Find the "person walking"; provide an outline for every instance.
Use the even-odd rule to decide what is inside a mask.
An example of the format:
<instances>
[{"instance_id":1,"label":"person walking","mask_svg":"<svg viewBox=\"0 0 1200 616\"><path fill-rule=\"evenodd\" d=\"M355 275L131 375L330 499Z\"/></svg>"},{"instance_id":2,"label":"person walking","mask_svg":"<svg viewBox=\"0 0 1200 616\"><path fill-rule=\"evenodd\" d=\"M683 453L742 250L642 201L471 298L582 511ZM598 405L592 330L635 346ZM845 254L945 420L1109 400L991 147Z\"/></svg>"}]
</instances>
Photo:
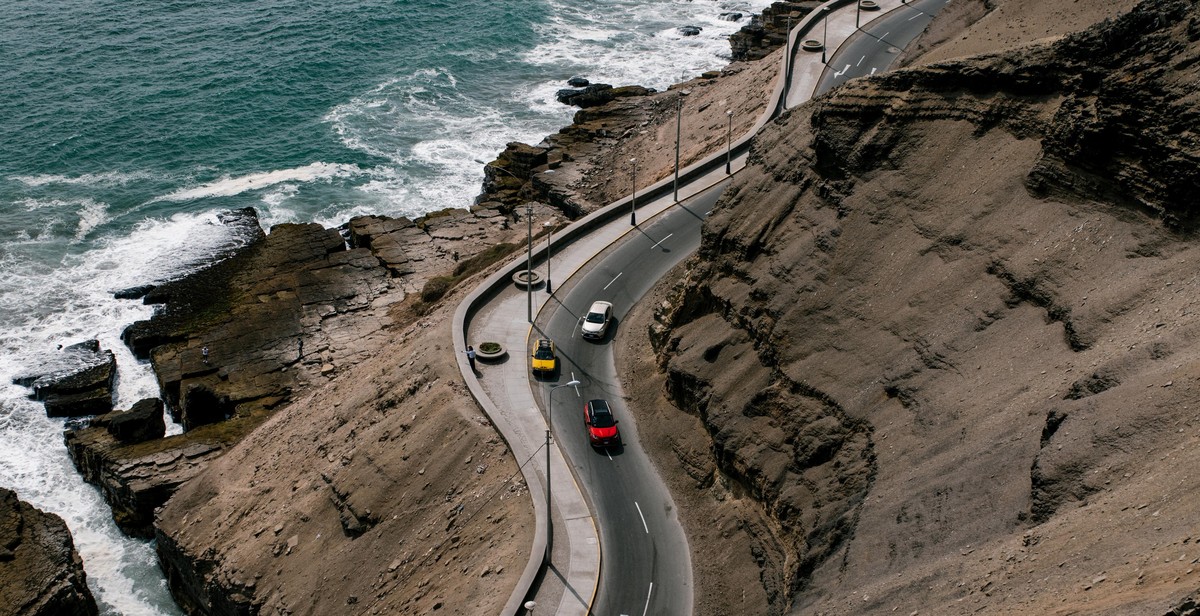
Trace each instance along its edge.
<instances>
[{"instance_id":1,"label":"person walking","mask_svg":"<svg viewBox=\"0 0 1200 616\"><path fill-rule=\"evenodd\" d=\"M297 359L298 361L303 358L303 346L304 342L302 337L298 337L297 342L297 353L298 355Z\"/></svg>"},{"instance_id":2,"label":"person walking","mask_svg":"<svg viewBox=\"0 0 1200 616\"><path fill-rule=\"evenodd\" d=\"M201 348L202 360L205 365L209 365L209 349L206 345Z\"/></svg>"},{"instance_id":3,"label":"person walking","mask_svg":"<svg viewBox=\"0 0 1200 616\"><path fill-rule=\"evenodd\" d=\"M471 368L473 372L476 372L476 353L472 346L468 345L466 351L466 355Z\"/></svg>"}]
</instances>

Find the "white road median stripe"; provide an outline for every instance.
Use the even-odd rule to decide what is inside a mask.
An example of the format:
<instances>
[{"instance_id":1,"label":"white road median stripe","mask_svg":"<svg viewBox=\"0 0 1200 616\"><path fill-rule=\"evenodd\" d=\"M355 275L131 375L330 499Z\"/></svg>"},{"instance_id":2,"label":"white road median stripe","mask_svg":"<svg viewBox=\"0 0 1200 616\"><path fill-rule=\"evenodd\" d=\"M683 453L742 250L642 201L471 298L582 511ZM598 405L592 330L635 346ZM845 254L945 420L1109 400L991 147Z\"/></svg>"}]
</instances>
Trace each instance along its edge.
<instances>
[{"instance_id":1,"label":"white road median stripe","mask_svg":"<svg viewBox=\"0 0 1200 616\"><path fill-rule=\"evenodd\" d=\"M603 289L606 290L624 273L622 272L623 273L618 273L617 276L612 279Z\"/></svg>"},{"instance_id":2,"label":"white road median stripe","mask_svg":"<svg viewBox=\"0 0 1200 616\"><path fill-rule=\"evenodd\" d=\"M640 517L642 521L645 532L649 535L648 527L645 520L644 515L643 515L639 505L635 500L635 506L637 509Z\"/></svg>"}]
</instances>

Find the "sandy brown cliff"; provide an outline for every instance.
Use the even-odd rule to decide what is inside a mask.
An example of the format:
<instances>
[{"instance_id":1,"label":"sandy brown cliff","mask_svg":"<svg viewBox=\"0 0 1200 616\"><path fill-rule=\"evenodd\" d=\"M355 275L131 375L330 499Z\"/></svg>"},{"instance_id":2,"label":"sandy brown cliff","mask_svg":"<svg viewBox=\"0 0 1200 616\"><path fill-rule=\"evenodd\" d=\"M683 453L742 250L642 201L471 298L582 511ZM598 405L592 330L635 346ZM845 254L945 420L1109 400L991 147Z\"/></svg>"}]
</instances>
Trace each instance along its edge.
<instances>
[{"instance_id":1,"label":"sandy brown cliff","mask_svg":"<svg viewBox=\"0 0 1200 616\"><path fill-rule=\"evenodd\" d=\"M697 564L698 612L862 614L1069 613L1144 614L1194 613L1200 582L1200 408L1197 221L1200 6L1189 0L1147 0L1127 14L1058 40L856 81L783 117L758 136L748 167L728 189L706 225L700 252L640 316L643 333L622 342L630 378L658 370L663 377L632 392L643 433L680 495Z\"/></svg>"}]
</instances>

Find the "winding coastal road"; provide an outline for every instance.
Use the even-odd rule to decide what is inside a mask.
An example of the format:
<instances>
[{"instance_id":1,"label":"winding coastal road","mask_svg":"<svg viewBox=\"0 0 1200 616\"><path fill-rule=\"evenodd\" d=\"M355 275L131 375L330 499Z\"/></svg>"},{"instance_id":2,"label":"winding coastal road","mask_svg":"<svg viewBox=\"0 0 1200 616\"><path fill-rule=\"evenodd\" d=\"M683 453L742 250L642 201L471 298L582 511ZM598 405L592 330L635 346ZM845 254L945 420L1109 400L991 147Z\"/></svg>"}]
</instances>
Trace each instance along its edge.
<instances>
[{"instance_id":1,"label":"winding coastal road","mask_svg":"<svg viewBox=\"0 0 1200 616\"><path fill-rule=\"evenodd\" d=\"M541 311L538 335L554 339L560 350L561 369L555 380L532 380L531 387L541 390L541 406L548 409L549 387L579 379L578 396L557 391L552 424L559 447L565 451L578 479L588 487L604 548L604 565L593 611L597 614L690 614L693 594L689 550L670 494L642 449L618 379L610 345L629 309L664 275L699 247L701 224L727 182L721 184L677 205L610 248L572 278ZM582 403L593 398L607 399L619 422L624 446L596 450L589 445L582 419ZM579 337L579 319L594 300L607 300L614 304L614 320L604 340L593 342Z\"/></svg>"},{"instance_id":2,"label":"winding coastal road","mask_svg":"<svg viewBox=\"0 0 1200 616\"><path fill-rule=\"evenodd\" d=\"M467 341L483 335L510 345L514 361L477 374L458 359L468 386L520 459L530 459L543 449L545 427L549 425L555 439L542 471L535 464L524 469L540 520L532 557L504 613L519 613L522 604L566 616L605 615L691 614L694 598L690 550L669 491L640 445L633 410L626 407L610 344L629 309L669 271L699 247L701 226L728 182L722 155L682 170L695 184L680 184L681 203L671 203L668 179L646 189L639 225L632 227L618 209L630 207L625 198L555 234L555 271L569 270L550 295L542 288L528 296L514 293L506 279L525 267L524 261L511 263L470 294L456 312L455 346L464 349ZM837 48L827 65L819 62L821 55L795 50L787 84L780 83L775 94L779 109L794 106L847 80L887 70L948 0L877 0L890 12L862 17L863 28L855 28L853 2L832 0L833 12L815 14L793 33L793 39L811 31L823 16L831 45ZM583 403L593 398L607 399L620 423L623 445L607 449L591 448L583 423ZM533 338L552 338L558 346L561 368L549 379L531 377L526 353ZM614 321L603 341L584 341L579 333L580 319L594 300L607 300L614 304ZM742 137L734 148L734 170L744 166L749 137ZM526 322L526 303L532 306L536 295L538 308L532 328ZM545 267L544 250L532 266ZM544 547L549 547L539 569L535 567ZM554 484L553 504L544 489Z\"/></svg>"}]
</instances>

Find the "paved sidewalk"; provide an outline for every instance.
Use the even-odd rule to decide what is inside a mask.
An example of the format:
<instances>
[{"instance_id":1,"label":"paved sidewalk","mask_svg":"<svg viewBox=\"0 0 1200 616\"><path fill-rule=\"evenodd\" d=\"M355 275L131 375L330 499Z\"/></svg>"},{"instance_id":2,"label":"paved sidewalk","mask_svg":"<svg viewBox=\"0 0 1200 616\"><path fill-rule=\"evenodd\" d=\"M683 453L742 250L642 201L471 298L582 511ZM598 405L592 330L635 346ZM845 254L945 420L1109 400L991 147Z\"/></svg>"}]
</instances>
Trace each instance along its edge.
<instances>
[{"instance_id":1,"label":"paved sidewalk","mask_svg":"<svg viewBox=\"0 0 1200 616\"><path fill-rule=\"evenodd\" d=\"M524 268L524 256L518 264L489 279L463 303L456 315L454 337L465 382L503 435L518 463L525 463L524 471L536 509L540 514L545 506L547 420L538 404L549 388L535 394L529 385L528 364L530 333L526 292L508 281L508 272ZM586 616L595 597L602 556L597 532L587 501L556 443L550 447L553 537L549 565L535 586L536 613L564 616ZM556 289L604 249L633 230L625 216L618 216L603 226L552 251L552 278ZM789 107L808 99L821 75L820 55L797 50L787 102ZM827 45L830 54L854 33L855 8L853 3L830 12ZM485 339L506 345L507 357L495 363L478 362L478 371L473 374L461 352L464 344L476 345ZM705 190L726 178L723 165L679 188L680 201ZM643 224L675 204L669 191L666 195L638 206L638 218ZM900 0L878 0L883 10L860 13L863 24L901 5ZM532 293L534 317L550 297L541 284ZM529 573L542 555L538 545L545 545L545 537L535 537L534 553L522 584L529 582ZM544 244L535 247L534 271L545 272ZM523 598L513 594L504 614L519 612ZM734 173L745 166L745 153L732 160ZM468 305L486 298L486 302L472 315ZM559 404L567 404L568 395L560 392ZM486 293L498 287L499 291L489 298ZM651 188L639 187L639 195Z\"/></svg>"}]
</instances>

